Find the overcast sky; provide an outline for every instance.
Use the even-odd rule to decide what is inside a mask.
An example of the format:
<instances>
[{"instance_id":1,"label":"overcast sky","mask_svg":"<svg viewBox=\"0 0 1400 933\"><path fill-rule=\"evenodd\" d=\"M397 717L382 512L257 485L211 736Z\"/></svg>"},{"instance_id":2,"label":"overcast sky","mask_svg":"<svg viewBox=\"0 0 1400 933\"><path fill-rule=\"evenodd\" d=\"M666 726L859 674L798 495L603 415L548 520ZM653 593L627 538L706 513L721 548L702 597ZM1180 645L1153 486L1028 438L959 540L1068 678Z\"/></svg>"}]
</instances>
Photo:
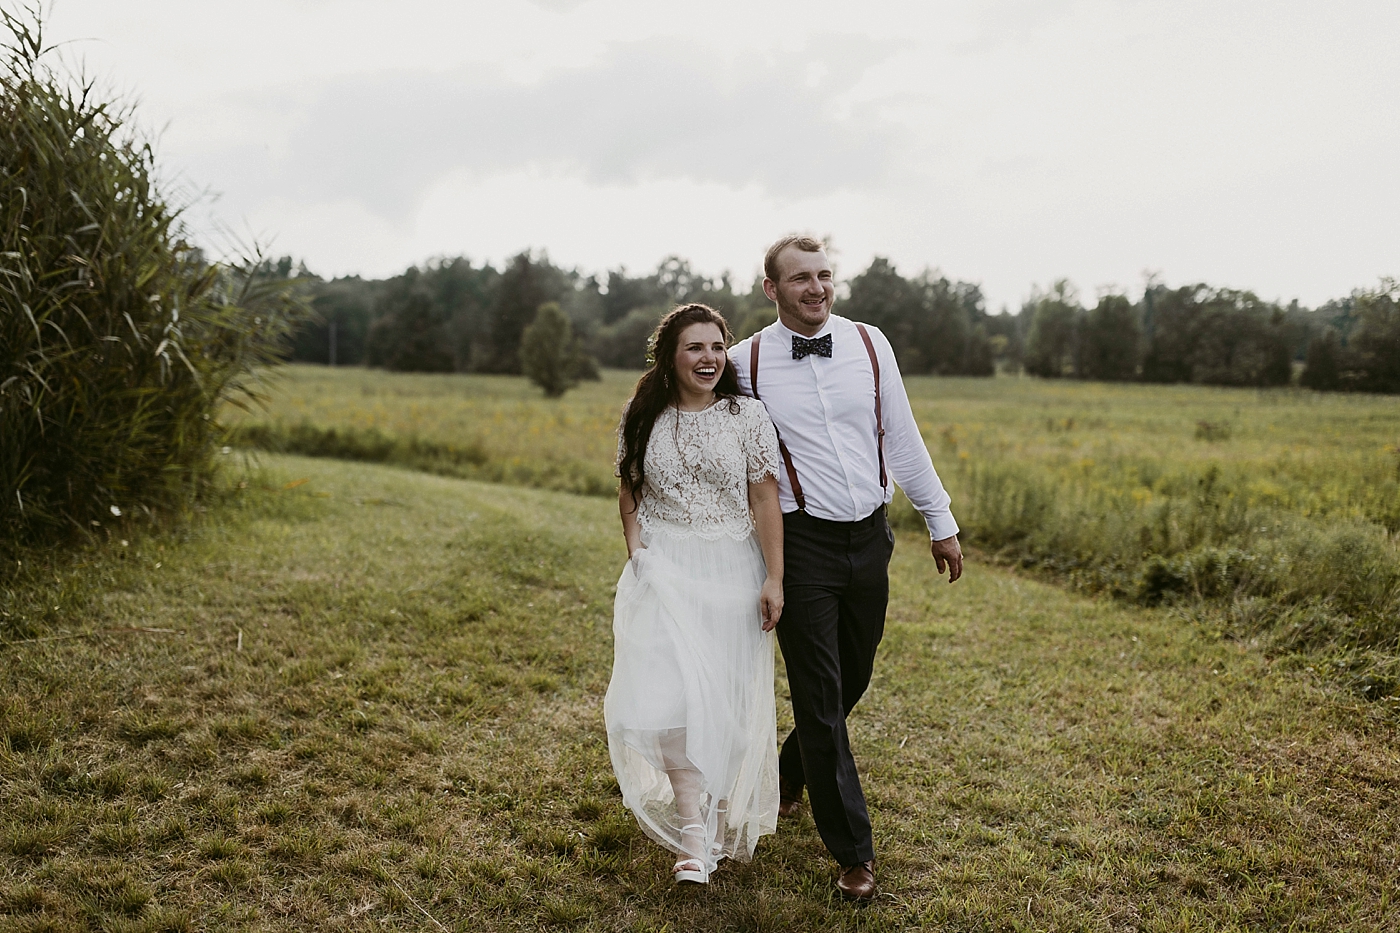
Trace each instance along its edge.
<instances>
[{"instance_id":1,"label":"overcast sky","mask_svg":"<svg viewBox=\"0 0 1400 933\"><path fill-rule=\"evenodd\" d=\"M648 271L666 254L687 256L699 271L752 277L767 242L790 230L831 236L840 274L853 275L880 254L908 275L928 266L983 285L991 308L1017 307L1034 286L1068 276L1088 299L1109 285L1139 290L1145 269L1176 285L1200 280L1314 304L1400 272L1400 4L1392 0L986 0L851 3L667 2L640 0L57 0L49 36L111 85L139 99L141 121L157 132L165 171L218 196L211 209L221 222L305 260L317 274L384 276L439 254L498 261L526 247L543 248L561 265Z\"/></svg>"}]
</instances>

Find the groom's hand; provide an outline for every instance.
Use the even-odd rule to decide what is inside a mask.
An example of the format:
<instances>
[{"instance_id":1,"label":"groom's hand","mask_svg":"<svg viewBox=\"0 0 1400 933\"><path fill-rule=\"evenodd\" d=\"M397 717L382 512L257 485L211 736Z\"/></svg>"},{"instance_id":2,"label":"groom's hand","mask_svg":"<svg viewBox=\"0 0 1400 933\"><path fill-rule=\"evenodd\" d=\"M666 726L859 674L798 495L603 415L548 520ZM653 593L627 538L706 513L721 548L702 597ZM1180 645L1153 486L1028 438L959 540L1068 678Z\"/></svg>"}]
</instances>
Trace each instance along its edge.
<instances>
[{"instance_id":1,"label":"groom's hand","mask_svg":"<svg viewBox=\"0 0 1400 933\"><path fill-rule=\"evenodd\" d=\"M949 574L949 583L955 582L961 577L963 569L963 557L957 535L931 542L931 552L940 576L946 570Z\"/></svg>"}]
</instances>

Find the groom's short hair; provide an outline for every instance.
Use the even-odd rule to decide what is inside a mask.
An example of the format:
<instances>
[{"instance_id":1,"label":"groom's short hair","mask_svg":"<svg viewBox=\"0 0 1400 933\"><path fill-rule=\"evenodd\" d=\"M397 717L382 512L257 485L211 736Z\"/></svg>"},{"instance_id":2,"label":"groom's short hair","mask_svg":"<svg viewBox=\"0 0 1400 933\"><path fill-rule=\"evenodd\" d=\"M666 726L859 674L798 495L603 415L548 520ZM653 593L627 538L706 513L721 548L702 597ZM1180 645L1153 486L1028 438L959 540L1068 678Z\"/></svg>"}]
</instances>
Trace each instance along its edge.
<instances>
[{"instance_id":1,"label":"groom's short hair","mask_svg":"<svg viewBox=\"0 0 1400 933\"><path fill-rule=\"evenodd\" d=\"M779 239L768 248L764 260L764 273L765 277L776 283L779 275L777 267L777 261L780 254L787 248L791 246L806 252L818 252L825 249L824 243L810 236L795 234L790 234Z\"/></svg>"}]
</instances>

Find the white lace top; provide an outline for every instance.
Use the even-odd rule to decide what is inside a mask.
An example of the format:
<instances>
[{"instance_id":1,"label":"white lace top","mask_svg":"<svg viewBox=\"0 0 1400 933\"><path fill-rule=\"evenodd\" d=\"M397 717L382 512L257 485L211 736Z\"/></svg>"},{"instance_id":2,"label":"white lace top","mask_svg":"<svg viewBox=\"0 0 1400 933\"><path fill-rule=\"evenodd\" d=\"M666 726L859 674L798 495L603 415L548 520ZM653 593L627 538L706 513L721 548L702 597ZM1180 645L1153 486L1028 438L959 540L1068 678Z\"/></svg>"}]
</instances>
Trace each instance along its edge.
<instances>
[{"instance_id":1,"label":"white lace top","mask_svg":"<svg viewBox=\"0 0 1400 933\"><path fill-rule=\"evenodd\" d=\"M733 414L727 399L718 399L713 406L698 412L687 412L671 407L660 413L655 423L647 445L644 463L645 478L638 510L639 526L648 530L665 525L668 534L716 539L726 536L741 541L750 535L753 527L748 505L748 485L779 474L780 457L776 432L763 404L756 399L738 397L739 413ZM620 467L623 442L620 424L617 463Z\"/></svg>"}]
</instances>

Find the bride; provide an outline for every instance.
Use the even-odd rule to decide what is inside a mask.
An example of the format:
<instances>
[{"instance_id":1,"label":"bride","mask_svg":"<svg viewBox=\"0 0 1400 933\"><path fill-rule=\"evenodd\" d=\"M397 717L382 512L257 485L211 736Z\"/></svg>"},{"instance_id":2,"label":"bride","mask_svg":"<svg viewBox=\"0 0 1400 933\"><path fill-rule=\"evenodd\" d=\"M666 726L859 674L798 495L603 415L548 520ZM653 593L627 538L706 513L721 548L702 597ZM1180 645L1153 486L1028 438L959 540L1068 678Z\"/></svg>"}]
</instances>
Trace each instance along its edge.
<instances>
[{"instance_id":1,"label":"bride","mask_svg":"<svg viewBox=\"0 0 1400 933\"><path fill-rule=\"evenodd\" d=\"M618 582L614 623L614 665L604 709L612 763L625 801L646 834L680 856L673 870L676 882L705 883L722 857L750 860L759 836L775 831L778 803L772 632L782 610L782 524L776 482L779 454L776 432L761 402L741 396L726 351L731 335L721 314L702 304L688 304L666 315L653 336L654 365L639 379L619 429L620 514L630 558Z\"/></svg>"}]
</instances>

